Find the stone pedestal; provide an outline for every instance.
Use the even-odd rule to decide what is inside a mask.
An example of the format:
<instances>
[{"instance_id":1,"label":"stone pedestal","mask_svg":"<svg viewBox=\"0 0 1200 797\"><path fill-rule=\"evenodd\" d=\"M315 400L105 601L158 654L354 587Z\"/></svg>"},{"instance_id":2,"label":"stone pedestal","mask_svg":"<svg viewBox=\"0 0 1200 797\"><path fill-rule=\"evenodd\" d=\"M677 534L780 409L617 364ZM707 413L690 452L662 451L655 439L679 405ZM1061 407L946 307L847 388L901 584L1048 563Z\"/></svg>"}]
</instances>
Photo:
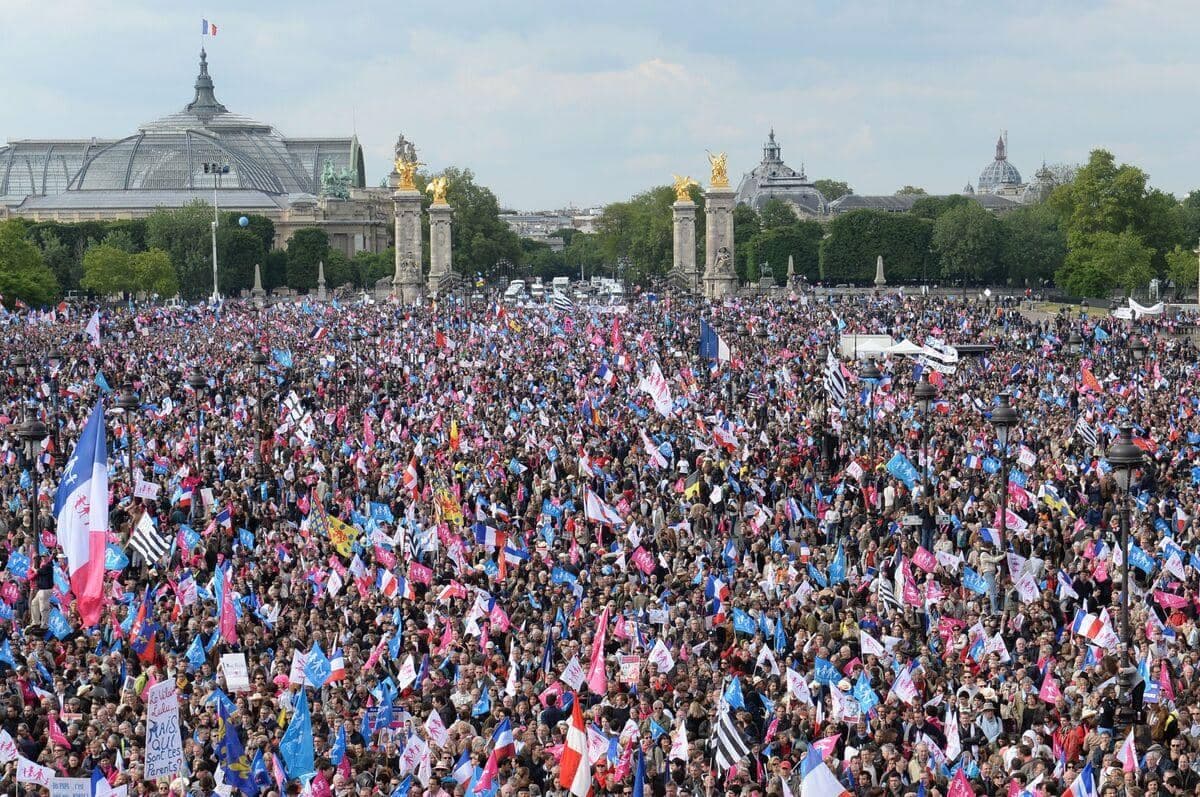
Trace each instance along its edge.
<instances>
[{"instance_id":1,"label":"stone pedestal","mask_svg":"<svg viewBox=\"0 0 1200 797\"><path fill-rule=\"evenodd\" d=\"M256 263L254 269L254 283L250 294L253 301L260 306L265 303L266 293L263 287L262 281L260 264Z\"/></svg>"},{"instance_id":2,"label":"stone pedestal","mask_svg":"<svg viewBox=\"0 0 1200 797\"><path fill-rule=\"evenodd\" d=\"M317 300L322 302L326 301L328 297L324 272L323 260L318 263L317 297Z\"/></svg>"},{"instance_id":3,"label":"stone pedestal","mask_svg":"<svg viewBox=\"0 0 1200 797\"><path fill-rule=\"evenodd\" d=\"M886 286L886 280L884 272L884 265L882 255L878 255L876 273L874 280L874 284L877 289L880 289Z\"/></svg>"},{"instance_id":4,"label":"stone pedestal","mask_svg":"<svg viewBox=\"0 0 1200 797\"><path fill-rule=\"evenodd\" d=\"M673 276L680 285L690 291L697 292L701 289L700 276L696 262L696 241L695 234L696 204L690 201L677 201L672 205L673 219Z\"/></svg>"},{"instance_id":5,"label":"stone pedestal","mask_svg":"<svg viewBox=\"0 0 1200 797\"><path fill-rule=\"evenodd\" d=\"M392 282L393 294L403 304L419 303L424 297L424 287L421 277L422 239L421 216L422 195L418 190L399 188L399 175L394 173L388 178L392 187L395 222L395 270Z\"/></svg>"},{"instance_id":6,"label":"stone pedestal","mask_svg":"<svg viewBox=\"0 0 1200 797\"><path fill-rule=\"evenodd\" d=\"M723 299L736 291L737 275L734 266L734 237L733 214L736 192L728 187L712 187L706 194L706 261L703 279L705 296L711 299Z\"/></svg>"},{"instance_id":7,"label":"stone pedestal","mask_svg":"<svg viewBox=\"0 0 1200 797\"><path fill-rule=\"evenodd\" d=\"M429 207L431 268L428 277L428 289L431 294L436 295L444 292L452 274L451 221L454 210L447 204L434 204Z\"/></svg>"}]
</instances>

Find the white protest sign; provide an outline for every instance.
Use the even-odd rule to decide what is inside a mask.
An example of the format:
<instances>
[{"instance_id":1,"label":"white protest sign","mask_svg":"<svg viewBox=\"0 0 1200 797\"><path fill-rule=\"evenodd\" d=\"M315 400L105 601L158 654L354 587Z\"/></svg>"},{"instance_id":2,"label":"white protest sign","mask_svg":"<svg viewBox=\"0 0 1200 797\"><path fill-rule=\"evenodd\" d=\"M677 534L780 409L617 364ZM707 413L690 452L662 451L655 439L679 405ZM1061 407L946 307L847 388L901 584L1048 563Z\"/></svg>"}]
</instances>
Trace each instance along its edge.
<instances>
[{"instance_id":1,"label":"white protest sign","mask_svg":"<svg viewBox=\"0 0 1200 797\"><path fill-rule=\"evenodd\" d=\"M135 484L134 495L135 497L153 501L158 499L160 489L160 485L156 483L139 480Z\"/></svg>"},{"instance_id":2,"label":"white protest sign","mask_svg":"<svg viewBox=\"0 0 1200 797\"><path fill-rule=\"evenodd\" d=\"M19 754L15 742L9 733L5 730L0 730L0 764L15 760Z\"/></svg>"},{"instance_id":3,"label":"white protest sign","mask_svg":"<svg viewBox=\"0 0 1200 797\"><path fill-rule=\"evenodd\" d=\"M178 708L178 697L175 681L163 681L150 687L147 696L147 723L143 777L147 780L173 776L181 771L183 766L183 755ZM88 797L86 790L82 797Z\"/></svg>"},{"instance_id":4,"label":"white protest sign","mask_svg":"<svg viewBox=\"0 0 1200 797\"><path fill-rule=\"evenodd\" d=\"M289 674L288 678L290 683L300 685L305 684L307 681L304 670L306 659L306 654L298 650L294 650Z\"/></svg>"},{"instance_id":5,"label":"white protest sign","mask_svg":"<svg viewBox=\"0 0 1200 797\"><path fill-rule=\"evenodd\" d=\"M573 657L568 663L561 674L560 679L569 686L574 691L578 692L584 680L584 672L579 662L577 657Z\"/></svg>"},{"instance_id":6,"label":"white protest sign","mask_svg":"<svg viewBox=\"0 0 1200 797\"><path fill-rule=\"evenodd\" d=\"M619 669L619 680L623 683L632 684L638 681L640 673L641 660L640 656L634 655L622 655L618 657Z\"/></svg>"},{"instance_id":7,"label":"white protest sign","mask_svg":"<svg viewBox=\"0 0 1200 797\"><path fill-rule=\"evenodd\" d=\"M49 789L54 776L54 770L49 767L45 767L18 755L17 778L17 783L31 783Z\"/></svg>"},{"instance_id":8,"label":"white protest sign","mask_svg":"<svg viewBox=\"0 0 1200 797\"><path fill-rule=\"evenodd\" d=\"M215 501L214 494L212 488L206 487L201 489L201 496L204 507L212 507Z\"/></svg>"},{"instance_id":9,"label":"white protest sign","mask_svg":"<svg viewBox=\"0 0 1200 797\"><path fill-rule=\"evenodd\" d=\"M220 668L224 675L228 690L232 692L249 691L250 687L246 657L244 653L221 654Z\"/></svg>"},{"instance_id":10,"label":"white protest sign","mask_svg":"<svg viewBox=\"0 0 1200 797\"><path fill-rule=\"evenodd\" d=\"M51 780L50 791L50 797L91 797L91 782L89 778L55 777Z\"/></svg>"}]
</instances>

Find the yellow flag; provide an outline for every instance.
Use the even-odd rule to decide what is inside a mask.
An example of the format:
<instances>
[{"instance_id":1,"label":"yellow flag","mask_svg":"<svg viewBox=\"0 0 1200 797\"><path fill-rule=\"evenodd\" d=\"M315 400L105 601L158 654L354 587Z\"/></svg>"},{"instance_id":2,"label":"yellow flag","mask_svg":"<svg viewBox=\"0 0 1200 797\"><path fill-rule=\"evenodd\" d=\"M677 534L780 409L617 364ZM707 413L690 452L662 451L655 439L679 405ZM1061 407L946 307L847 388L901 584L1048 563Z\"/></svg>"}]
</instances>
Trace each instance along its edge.
<instances>
[{"instance_id":1,"label":"yellow flag","mask_svg":"<svg viewBox=\"0 0 1200 797\"><path fill-rule=\"evenodd\" d=\"M357 540L360 533L359 529L337 518L330 516L328 520L330 541L334 548L343 556L347 557L351 556L353 543Z\"/></svg>"}]
</instances>

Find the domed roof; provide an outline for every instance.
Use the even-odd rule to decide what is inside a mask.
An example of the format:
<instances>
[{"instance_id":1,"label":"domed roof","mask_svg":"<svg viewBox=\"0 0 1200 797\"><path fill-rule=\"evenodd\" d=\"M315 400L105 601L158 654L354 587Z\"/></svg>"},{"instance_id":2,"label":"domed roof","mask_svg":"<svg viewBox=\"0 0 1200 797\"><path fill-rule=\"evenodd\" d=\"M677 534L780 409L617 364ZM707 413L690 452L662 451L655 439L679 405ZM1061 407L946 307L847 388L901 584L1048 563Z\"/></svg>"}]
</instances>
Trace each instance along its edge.
<instances>
[{"instance_id":1,"label":"domed roof","mask_svg":"<svg viewBox=\"0 0 1200 797\"><path fill-rule=\"evenodd\" d=\"M810 215L821 215L827 210L827 201L820 191L808 180L802 163L799 171L790 168L782 160L780 147L772 129L763 149L763 158L759 165L743 176L736 193L736 201L759 210L771 199L780 199L790 203L798 210Z\"/></svg>"},{"instance_id":2,"label":"domed roof","mask_svg":"<svg viewBox=\"0 0 1200 797\"><path fill-rule=\"evenodd\" d=\"M141 126L138 133L115 142L91 154L71 181L67 191L100 190L190 190L212 187L214 177L204 168L212 163L229 169L219 177L222 189L251 189L276 194L316 193L310 171L289 151L284 137L271 126L228 111L214 96L212 80L208 73L206 55L202 49L194 99L180 111Z\"/></svg>"},{"instance_id":3,"label":"domed roof","mask_svg":"<svg viewBox=\"0 0 1200 797\"><path fill-rule=\"evenodd\" d=\"M1007 160L1006 151L1006 142L1003 135L997 140L995 159L983 169L977 182L977 191L982 192L992 192L999 188L1020 185L1022 181L1019 171Z\"/></svg>"}]
</instances>

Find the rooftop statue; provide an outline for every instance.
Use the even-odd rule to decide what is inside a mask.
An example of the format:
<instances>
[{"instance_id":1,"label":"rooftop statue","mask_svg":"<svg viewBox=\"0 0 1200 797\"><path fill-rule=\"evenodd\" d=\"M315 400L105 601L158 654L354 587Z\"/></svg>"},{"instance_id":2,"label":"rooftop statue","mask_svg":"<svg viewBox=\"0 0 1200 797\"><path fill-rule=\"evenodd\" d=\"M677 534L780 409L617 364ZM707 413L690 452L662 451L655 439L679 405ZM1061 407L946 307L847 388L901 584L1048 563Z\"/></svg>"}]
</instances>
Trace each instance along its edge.
<instances>
[{"instance_id":1,"label":"rooftop statue","mask_svg":"<svg viewBox=\"0 0 1200 797\"><path fill-rule=\"evenodd\" d=\"M697 182L688 176L681 177L677 175L673 175L674 180L673 185L676 196L676 201L681 202L687 202L691 201L690 188L700 186Z\"/></svg>"},{"instance_id":2,"label":"rooftop statue","mask_svg":"<svg viewBox=\"0 0 1200 797\"><path fill-rule=\"evenodd\" d=\"M349 199L351 186L355 183L356 171L343 168L340 172L335 172L332 160L326 159L322 169L320 195L342 199Z\"/></svg>"},{"instance_id":3,"label":"rooftop statue","mask_svg":"<svg viewBox=\"0 0 1200 797\"><path fill-rule=\"evenodd\" d=\"M727 157L725 152L714 154L710 152L708 156L711 168L711 186L714 188L728 188L729 184L726 161Z\"/></svg>"}]
</instances>

